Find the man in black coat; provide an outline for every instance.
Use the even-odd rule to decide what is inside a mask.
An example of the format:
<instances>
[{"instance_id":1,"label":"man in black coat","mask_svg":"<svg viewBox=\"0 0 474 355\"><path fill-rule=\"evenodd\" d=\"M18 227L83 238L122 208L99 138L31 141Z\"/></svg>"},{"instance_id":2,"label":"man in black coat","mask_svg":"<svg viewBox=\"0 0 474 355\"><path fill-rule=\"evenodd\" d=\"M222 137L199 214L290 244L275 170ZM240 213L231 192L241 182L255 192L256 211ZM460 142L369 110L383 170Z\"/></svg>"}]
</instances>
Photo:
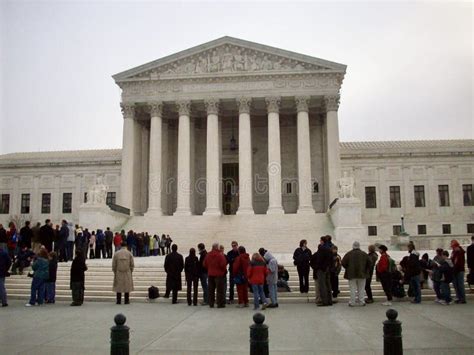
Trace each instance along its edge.
<instances>
[{"instance_id":1,"label":"man in black coat","mask_svg":"<svg viewBox=\"0 0 474 355\"><path fill-rule=\"evenodd\" d=\"M8 271L11 265L11 260L5 248L4 250L2 244L0 247L0 300L2 303L2 307L4 307L8 306L7 299L7 293L5 287L5 279L8 275L9 277Z\"/></svg>"},{"instance_id":2,"label":"man in black coat","mask_svg":"<svg viewBox=\"0 0 474 355\"><path fill-rule=\"evenodd\" d=\"M58 242L59 252L59 262L63 262L61 261L67 262L66 246L69 235L69 231L68 224L66 220L62 220L61 225L59 232Z\"/></svg>"},{"instance_id":3,"label":"man in black coat","mask_svg":"<svg viewBox=\"0 0 474 355\"><path fill-rule=\"evenodd\" d=\"M85 262L85 258L82 250L76 250L76 256L73 261L71 266L70 273L70 287L72 291L72 295L73 301L70 306L81 306L84 300L85 278L85 271L87 271L87 267Z\"/></svg>"},{"instance_id":4,"label":"man in black coat","mask_svg":"<svg viewBox=\"0 0 474 355\"><path fill-rule=\"evenodd\" d=\"M174 243L171 248L172 252L166 256L164 266L166 274L167 272L165 298L169 298L169 293L172 292L172 303L175 304L177 303L177 299L178 291L182 290L181 277L181 273L184 268L184 260L182 255L177 252L178 246Z\"/></svg>"},{"instance_id":5,"label":"man in black coat","mask_svg":"<svg viewBox=\"0 0 474 355\"><path fill-rule=\"evenodd\" d=\"M7 242L8 240L6 231L2 224L0 224L0 248L1 248L6 251L7 251Z\"/></svg>"},{"instance_id":6,"label":"man in black coat","mask_svg":"<svg viewBox=\"0 0 474 355\"><path fill-rule=\"evenodd\" d=\"M50 252L52 251L52 245L54 238L54 231L52 227L52 223L51 223L50 219L46 219L44 224L40 229L40 241L41 245L44 245L46 249Z\"/></svg>"},{"instance_id":7,"label":"man in black coat","mask_svg":"<svg viewBox=\"0 0 474 355\"><path fill-rule=\"evenodd\" d=\"M321 237L320 241L320 245L318 247L318 251L313 254L310 261L310 264L313 269L313 277L316 281L316 286L318 290L316 292L316 300L317 306L332 306L332 298L330 280L330 268L333 263L333 255L331 250L327 242L326 237ZM320 298L318 300L318 292Z\"/></svg>"},{"instance_id":8,"label":"man in black coat","mask_svg":"<svg viewBox=\"0 0 474 355\"><path fill-rule=\"evenodd\" d=\"M294 252L293 258L294 264L297 268L299 279L299 285L300 293L308 293L309 289L309 279L310 265L310 261L312 254L311 250L307 248L307 241L303 239L300 242L300 246Z\"/></svg>"},{"instance_id":9,"label":"man in black coat","mask_svg":"<svg viewBox=\"0 0 474 355\"><path fill-rule=\"evenodd\" d=\"M105 237L105 247L107 258L112 258L112 251L113 237L113 234L112 230L111 232L109 227L107 227L105 233L104 231Z\"/></svg>"},{"instance_id":10,"label":"man in black coat","mask_svg":"<svg viewBox=\"0 0 474 355\"><path fill-rule=\"evenodd\" d=\"M469 274L468 273L467 279L469 286L474 285L474 236L472 236L471 239L471 245L467 247L467 263ZM472 293L472 289L471 287L471 291Z\"/></svg>"},{"instance_id":11,"label":"man in black coat","mask_svg":"<svg viewBox=\"0 0 474 355\"><path fill-rule=\"evenodd\" d=\"M32 233L32 231L30 227L30 221L26 221L24 227L20 228L21 243L27 247L29 249L31 249Z\"/></svg>"}]
</instances>

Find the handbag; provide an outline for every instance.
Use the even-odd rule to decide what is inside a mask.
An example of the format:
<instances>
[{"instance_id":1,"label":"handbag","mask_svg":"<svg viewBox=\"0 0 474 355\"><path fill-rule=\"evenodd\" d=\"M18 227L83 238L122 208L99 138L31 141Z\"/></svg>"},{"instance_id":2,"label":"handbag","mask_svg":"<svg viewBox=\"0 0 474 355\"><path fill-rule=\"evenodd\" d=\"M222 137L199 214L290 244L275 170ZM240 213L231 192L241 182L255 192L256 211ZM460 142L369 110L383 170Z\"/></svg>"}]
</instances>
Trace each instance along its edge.
<instances>
[{"instance_id":1,"label":"handbag","mask_svg":"<svg viewBox=\"0 0 474 355\"><path fill-rule=\"evenodd\" d=\"M233 277L234 284L238 285L245 284L247 281L246 277L241 273L239 273Z\"/></svg>"}]
</instances>

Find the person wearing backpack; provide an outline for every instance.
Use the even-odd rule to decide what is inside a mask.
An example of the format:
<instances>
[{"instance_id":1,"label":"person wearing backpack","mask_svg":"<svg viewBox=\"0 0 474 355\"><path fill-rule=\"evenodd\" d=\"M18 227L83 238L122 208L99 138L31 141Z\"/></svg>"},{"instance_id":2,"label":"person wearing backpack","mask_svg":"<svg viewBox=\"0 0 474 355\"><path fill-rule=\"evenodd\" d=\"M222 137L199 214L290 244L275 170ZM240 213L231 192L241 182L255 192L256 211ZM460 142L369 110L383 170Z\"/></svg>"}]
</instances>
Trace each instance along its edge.
<instances>
[{"instance_id":1,"label":"person wearing backpack","mask_svg":"<svg viewBox=\"0 0 474 355\"><path fill-rule=\"evenodd\" d=\"M376 267L377 276L382 284L382 287L387 298L386 302L382 303L382 305L387 306L392 306L392 291L391 293L392 285L392 274L393 270L394 262L387 253L388 248L384 245L380 245L379 248L381 255L380 259Z\"/></svg>"},{"instance_id":2,"label":"person wearing backpack","mask_svg":"<svg viewBox=\"0 0 474 355\"><path fill-rule=\"evenodd\" d=\"M438 269L441 276L441 282L440 286L441 294L441 299L438 303L444 305L448 305L452 303L451 292L449 284L453 281L454 277L454 265L449 257L449 253L446 249L442 254L443 258Z\"/></svg>"}]
</instances>

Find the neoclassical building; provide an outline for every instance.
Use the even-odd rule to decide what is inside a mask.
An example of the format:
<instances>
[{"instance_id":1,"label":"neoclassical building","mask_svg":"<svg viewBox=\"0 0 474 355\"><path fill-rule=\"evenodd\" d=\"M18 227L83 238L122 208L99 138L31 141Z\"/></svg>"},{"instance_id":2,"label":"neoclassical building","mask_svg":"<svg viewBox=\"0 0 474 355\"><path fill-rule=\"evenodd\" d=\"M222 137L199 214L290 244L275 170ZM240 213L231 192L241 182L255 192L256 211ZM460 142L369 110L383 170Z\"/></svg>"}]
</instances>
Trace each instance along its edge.
<instances>
[{"instance_id":1,"label":"neoclassical building","mask_svg":"<svg viewBox=\"0 0 474 355\"><path fill-rule=\"evenodd\" d=\"M340 90L346 69L345 65L229 37L224 37L117 74L112 77L122 90L123 150L34 153L17 153L0 156L0 191L2 198L0 221L5 222L13 216L40 220L49 217L56 221L63 217L84 224L109 224L113 227L171 234L191 245L197 240L246 238L257 243L270 240L277 249L302 238L316 239L320 234L333 233L341 244L343 239L363 238L367 241L385 240L400 232L400 216L404 216L407 231L416 235L461 234L473 233L474 213L472 187L474 183L474 141L384 142L339 143L338 113ZM108 187L107 202L115 211L87 209L87 193L100 175ZM340 198L341 172L346 172L355 195L350 199Z\"/></svg>"}]
</instances>

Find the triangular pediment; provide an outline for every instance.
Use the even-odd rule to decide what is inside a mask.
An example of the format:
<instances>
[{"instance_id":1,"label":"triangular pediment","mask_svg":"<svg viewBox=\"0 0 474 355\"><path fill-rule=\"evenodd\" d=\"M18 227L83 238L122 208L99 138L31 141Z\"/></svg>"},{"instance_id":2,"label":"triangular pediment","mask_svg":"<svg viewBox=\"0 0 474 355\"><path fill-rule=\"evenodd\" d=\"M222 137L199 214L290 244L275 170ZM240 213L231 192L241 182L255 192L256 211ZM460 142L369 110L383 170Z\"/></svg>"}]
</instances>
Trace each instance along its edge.
<instances>
[{"instance_id":1,"label":"triangular pediment","mask_svg":"<svg viewBox=\"0 0 474 355\"><path fill-rule=\"evenodd\" d=\"M230 37L223 37L218 39L177 53L140 66L117 74L113 76L116 82L147 78L154 79L176 77L186 77L216 75L230 75L250 73L266 73L333 72L345 72L346 66L341 64L276 48L242 40Z\"/></svg>"}]
</instances>

